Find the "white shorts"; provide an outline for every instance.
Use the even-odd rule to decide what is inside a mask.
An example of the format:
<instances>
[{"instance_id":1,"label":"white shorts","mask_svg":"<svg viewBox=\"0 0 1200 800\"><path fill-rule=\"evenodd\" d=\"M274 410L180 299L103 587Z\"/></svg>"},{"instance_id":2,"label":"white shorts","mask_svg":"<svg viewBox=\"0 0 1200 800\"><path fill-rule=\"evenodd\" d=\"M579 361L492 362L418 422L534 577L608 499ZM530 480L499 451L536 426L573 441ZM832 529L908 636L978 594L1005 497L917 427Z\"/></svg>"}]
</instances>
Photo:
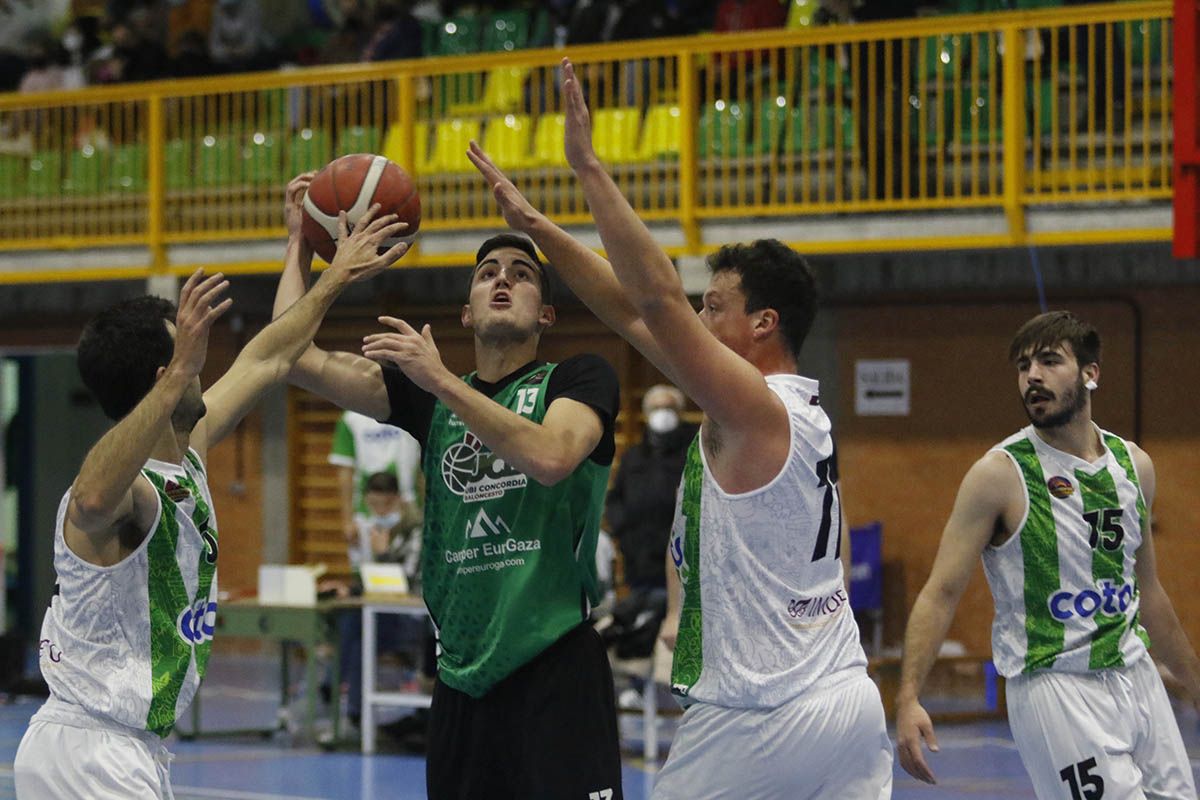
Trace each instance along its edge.
<instances>
[{"instance_id":1,"label":"white shorts","mask_svg":"<svg viewBox=\"0 0 1200 800\"><path fill-rule=\"evenodd\" d=\"M1189 760L1167 693L1151 659L1145 656L1130 666L1087 673L1062 673L1047 671L1013 677L1007 683L1007 704L1012 735L1040 800L1105 798L1115 800L1195 800L1197 796Z\"/></svg>"},{"instance_id":2,"label":"white shorts","mask_svg":"<svg viewBox=\"0 0 1200 800\"><path fill-rule=\"evenodd\" d=\"M775 709L733 709L698 702L686 711L679 726L667 760L656 780L652 800L780 800L888 800L892 791L892 746L886 730L884 712L878 689L862 669L835 674L798 697Z\"/></svg>"},{"instance_id":3,"label":"white shorts","mask_svg":"<svg viewBox=\"0 0 1200 800\"><path fill-rule=\"evenodd\" d=\"M169 763L171 756L155 734L134 730L92 717L77 707L51 697L33 717L20 743L14 763L16 798L23 800L173 800L169 777Z\"/></svg>"}]
</instances>

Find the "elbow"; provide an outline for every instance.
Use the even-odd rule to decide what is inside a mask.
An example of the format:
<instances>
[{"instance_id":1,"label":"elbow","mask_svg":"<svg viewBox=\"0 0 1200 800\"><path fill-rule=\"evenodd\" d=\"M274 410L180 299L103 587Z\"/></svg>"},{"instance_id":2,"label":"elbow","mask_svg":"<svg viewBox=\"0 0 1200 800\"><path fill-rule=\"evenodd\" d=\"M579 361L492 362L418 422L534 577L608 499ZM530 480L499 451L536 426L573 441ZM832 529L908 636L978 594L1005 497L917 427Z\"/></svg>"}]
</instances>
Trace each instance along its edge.
<instances>
[{"instance_id":1,"label":"elbow","mask_svg":"<svg viewBox=\"0 0 1200 800\"><path fill-rule=\"evenodd\" d=\"M571 475L578 465L562 458L544 457L531 464L527 474L543 486L552 487Z\"/></svg>"},{"instance_id":2,"label":"elbow","mask_svg":"<svg viewBox=\"0 0 1200 800\"><path fill-rule=\"evenodd\" d=\"M84 531L92 531L103 527L107 524L110 513L110 508L106 499L101 497L98 493L86 489L72 491L72 497L68 509L68 518L75 527Z\"/></svg>"}]
</instances>

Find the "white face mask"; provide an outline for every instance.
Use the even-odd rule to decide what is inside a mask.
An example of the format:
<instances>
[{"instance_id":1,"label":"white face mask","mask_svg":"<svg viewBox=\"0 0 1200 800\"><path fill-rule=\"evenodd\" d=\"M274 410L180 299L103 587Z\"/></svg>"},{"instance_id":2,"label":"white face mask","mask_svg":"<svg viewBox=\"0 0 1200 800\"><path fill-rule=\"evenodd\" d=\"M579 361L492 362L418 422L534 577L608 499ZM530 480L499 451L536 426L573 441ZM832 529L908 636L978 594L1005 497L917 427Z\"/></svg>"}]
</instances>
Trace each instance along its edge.
<instances>
[{"instance_id":1,"label":"white face mask","mask_svg":"<svg viewBox=\"0 0 1200 800\"><path fill-rule=\"evenodd\" d=\"M399 524L401 517L401 513L397 511L381 516L371 516L368 521L371 527L377 527L389 530Z\"/></svg>"},{"instance_id":2,"label":"white face mask","mask_svg":"<svg viewBox=\"0 0 1200 800\"><path fill-rule=\"evenodd\" d=\"M662 408L651 411L647 416L647 425L650 431L654 433L661 434L667 433L676 429L679 424L679 416L677 412L668 408Z\"/></svg>"}]
</instances>

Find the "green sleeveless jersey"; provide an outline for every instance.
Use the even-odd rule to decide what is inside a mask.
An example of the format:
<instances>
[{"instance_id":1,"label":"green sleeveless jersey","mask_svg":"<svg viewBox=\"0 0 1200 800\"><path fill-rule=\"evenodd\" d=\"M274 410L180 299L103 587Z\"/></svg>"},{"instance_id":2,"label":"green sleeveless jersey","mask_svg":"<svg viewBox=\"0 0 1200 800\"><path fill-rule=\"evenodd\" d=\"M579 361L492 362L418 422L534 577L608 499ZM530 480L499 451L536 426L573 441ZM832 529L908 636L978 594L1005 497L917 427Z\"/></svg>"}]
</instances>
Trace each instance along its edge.
<instances>
[{"instance_id":1,"label":"green sleeveless jersey","mask_svg":"<svg viewBox=\"0 0 1200 800\"><path fill-rule=\"evenodd\" d=\"M594 555L609 469L586 458L570 476L551 487L539 484L490 451L449 408L439 401L435 406L423 458L426 492L423 552L423 594L438 632L440 650L438 660L439 677L449 686L478 698L587 618L591 605L599 599ZM546 391L554 364L535 365L498 392L492 400L537 424L546 414Z\"/></svg>"},{"instance_id":2,"label":"green sleeveless jersey","mask_svg":"<svg viewBox=\"0 0 1200 800\"><path fill-rule=\"evenodd\" d=\"M1106 452L1092 464L1049 446L1029 426L995 447L1013 462L1025 487L1026 512L1017 532L999 546L984 548L983 565L996 604L992 641L994 662L1004 677L1040 670L1082 672L1130 665L1145 655L1149 640L1138 621L1139 595L1134 567L1147 515L1135 466L1126 441L1097 428Z\"/></svg>"}]
</instances>

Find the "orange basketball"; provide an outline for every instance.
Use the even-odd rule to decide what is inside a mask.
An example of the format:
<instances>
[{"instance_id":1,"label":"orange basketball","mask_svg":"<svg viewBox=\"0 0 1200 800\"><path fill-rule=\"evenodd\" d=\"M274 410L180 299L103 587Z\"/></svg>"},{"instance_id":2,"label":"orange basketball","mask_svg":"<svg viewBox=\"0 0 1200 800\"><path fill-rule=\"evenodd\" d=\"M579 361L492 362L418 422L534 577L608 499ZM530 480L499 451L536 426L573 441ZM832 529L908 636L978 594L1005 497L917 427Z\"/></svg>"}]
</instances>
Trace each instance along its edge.
<instances>
[{"instance_id":1,"label":"orange basketball","mask_svg":"<svg viewBox=\"0 0 1200 800\"><path fill-rule=\"evenodd\" d=\"M316 174L304 199L303 235L317 254L327 262L332 262L337 246L337 223L339 211L347 211L349 225L354 225L374 203L381 204L381 215L396 214L400 221L409 225L401 238L386 240L383 244L388 247L412 237L418 229L421 215L420 200L414 181L403 169L383 156L368 154L351 154L336 159Z\"/></svg>"}]
</instances>

